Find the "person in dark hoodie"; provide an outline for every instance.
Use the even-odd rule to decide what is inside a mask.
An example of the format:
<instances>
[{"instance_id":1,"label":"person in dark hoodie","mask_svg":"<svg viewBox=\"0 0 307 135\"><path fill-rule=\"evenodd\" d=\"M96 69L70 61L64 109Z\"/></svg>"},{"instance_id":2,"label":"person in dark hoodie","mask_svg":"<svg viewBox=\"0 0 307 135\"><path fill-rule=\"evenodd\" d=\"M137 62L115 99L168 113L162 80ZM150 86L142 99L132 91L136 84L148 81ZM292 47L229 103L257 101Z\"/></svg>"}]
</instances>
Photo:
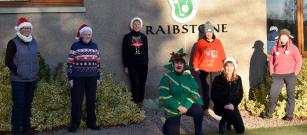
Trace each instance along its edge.
<instances>
[{"instance_id":1,"label":"person in dark hoodie","mask_svg":"<svg viewBox=\"0 0 307 135\"><path fill-rule=\"evenodd\" d=\"M231 58L226 58L224 61L223 69L221 74L216 77L215 78L212 85L212 89L211 94L212 100L214 103L214 113L222 117L219 123L219 133L224 133L226 129L231 130L231 126L232 124L234 128L236 132L237 133L244 133L245 129L243 121L239 111L238 106L240 103L243 97L243 90L242 81L240 76L236 74L237 65L237 61L235 59Z\"/></svg>"},{"instance_id":2,"label":"person in dark hoodie","mask_svg":"<svg viewBox=\"0 0 307 135\"><path fill-rule=\"evenodd\" d=\"M80 40L74 43L73 43L69 52L69 56L67 62L67 72L70 86L71 90L71 123L70 127L68 131L74 133L76 132L80 125L80 121L82 112L82 106L84 95L85 93L86 99L86 106L87 118L86 123L87 127L93 130L100 130L100 127L96 125L95 105L97 85L99 85L100 81L100 56L98 48L96 44L92 40L92 28L86 24L82 24L78 30L76 38Z\"/></svg>"},{"instance_id":3,"label":"person in dark hoodie","mask_svg":"<svg viewBox=\"0 0 307 135\"><path fill-rule=\"evenodd\" d=\"M38 76L39 69L38 58L38 48L36 40L32 37L31 33L32 29L32 25L27 18L22 17L19 18L15 27L17 32L17 36L10 40L7 45L6 56L5 60L6 64L10 70L10 75L12 90L12 98L13 102L12 117L11 122L13 135L19 135L24 134L29 135L33 135L34 131L31 127L31 123L30 119L31 115L31 110L34 93L36 87Z\"/></svg>"},{"instance_id":4,"label":"person in dark hoodie","mask_svg":"<svg viewBox=\"0 0 307 135\"><path fill-rule=\"evenodd\" d=\"M125 35L123 39L122 48L122 56L124 68L124 72L128 74L130 79L132 96L134 102L141 108L143 103L144 98L145 86L147 77L148 69L148 44L147 37L142 33L141 32L142 26L143 28L143 23L142 19L138 17L134 17L131 21L130 23L130 27L132 31Z\"/></svg>"},{"instance_id":5,"label":"person in dark hoodie","mask_svg":"<svg viewBox=\"0 0 307 135\"><path fill-rule=\"evenodd\" d=\"M268 34L267 41L268 39L267 53L270 54L273 48L273 47L276 43L276 36L277 38L279 34L278 32L278 28L276 26L272 26L268 29L270 30Z\"/></svg>"}]
</instances>

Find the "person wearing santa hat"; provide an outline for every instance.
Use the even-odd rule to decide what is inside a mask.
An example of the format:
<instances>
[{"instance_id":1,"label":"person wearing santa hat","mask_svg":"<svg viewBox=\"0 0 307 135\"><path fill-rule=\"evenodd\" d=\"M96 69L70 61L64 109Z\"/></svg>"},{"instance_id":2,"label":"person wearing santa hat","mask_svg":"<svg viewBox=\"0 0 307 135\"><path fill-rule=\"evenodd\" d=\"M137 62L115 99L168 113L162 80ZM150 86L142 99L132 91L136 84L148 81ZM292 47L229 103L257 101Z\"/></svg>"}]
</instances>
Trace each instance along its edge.
<instances>
[{"instance_id":1,"label":"person wearing santa hat","mask_svg":"<svg viewBox=\"0 0 307 135\"><path fill-rule=\"evenodd\" d=\"M144 98L145 86L147 77L148 69L148 44L146 35L140 32L143 26L143 22L141 18L137 17L134 17L130 22L130 27L132 31L125 35L123 40L122 47L122 56L124 68L124 72L128 74L129 74L131 86L131 89L133 100L141 109Z\"/></svg>"},{"instance_id":2,"label":"person wearing santa hat","mask_svg":"<svg viewBox=\"0 0 307 135\"><path fill-rule=\"evenodd\" d=\"M238 133L244 133L245 129L243 121L239 111L238 106L242 100L243 96L243 90L242 81L240 76L236 74L237 67L238 63L237 62L234 58L229 57L224 60L224 61L222 73L220 75L216 76L214 80L212 85L211 98L214 103L214 113L222 117L219 123L219 133L223 134L226 130L226 128L231 131L231 126L233 126L237 134Z\"/></svg>"},{"instance_id":3,"label":"person wearing santa hat","mask_svg":"<svg viewBox=\"0 0 307 135\"><path fill-rule=\"evenodd\" d=\"M78 41L72 44L70 49L68 58L67 63L67 72L69 81L69 85L71 89L71 124L68 130L70 132L75 133L79 127L82 113L82 106L84 95L85 93L86 99L86 106L87 118L86 123L87 127L93 130L100 130L100 127L96 125L95 103L96 97L96 92L97 86L100 82L100 56L97 44L92 41L92 29L88 24L83 24L78 29L76 38Z\"/></svg>"},{"instance_id":4,"label":"person wearing santa hat","mask_svg":"<svg viewBox=\"0 0 307 135\"><path fill-rule=\"evenodd\" d=\"M33 99L34 91L35 91L37 82L39 69L38 58L38 46L36 40L32 37L31 33L33 28L31 22L29 22L27 18L22 17L17 20L15 28L17 32L16 36L10 40L7 45L5 62L10 70L10 75L12 90L12 95L13 105L11 122L12 126L12 131L14 135L24 134L29 135L33 135L34 131L31 127L31 123L30 119L31 115L31 108Z\"/></svg>"},{"instance_id":5,"label":"person wearing santa hat","mask_svg":"<svg viewBox=\"0 0 307 135\"><path fill-rule=\"evenodd\" d=\"M278 95L279 95L284 84L286 84L287 96L288 100L287 101L286 116L283 117L283 120L291 121L293 119L293 115L295 104L295 89L297 77L301 69L302 63L302 58L301 54L298 49L292 42L293 37L288 29L282 29L279 33L277 44L273 47L269 61L269 70L272 77L272 82L270 91L268 107L268 112L264 113L263 118L271 118L275 110L277 102Z\"/></svg>"}]
</instances>

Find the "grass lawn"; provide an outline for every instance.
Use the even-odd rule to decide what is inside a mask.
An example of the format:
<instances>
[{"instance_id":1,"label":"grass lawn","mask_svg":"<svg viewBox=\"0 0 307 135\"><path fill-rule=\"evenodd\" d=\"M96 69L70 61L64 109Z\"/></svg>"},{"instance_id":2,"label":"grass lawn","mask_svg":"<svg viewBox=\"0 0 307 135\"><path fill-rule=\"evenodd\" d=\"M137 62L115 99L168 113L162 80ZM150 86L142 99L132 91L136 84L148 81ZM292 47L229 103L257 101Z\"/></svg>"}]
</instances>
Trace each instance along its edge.
<instances>
[{"instance_id":1,"label":"grass lawn","mask_svg":"<svg viewBox=\"0 0 307 135\"><path fill-rule=\"evenodd\" d=\"M252 129L245 131L244 135L307 135L307 125L301 125L297 126L292 126L284 127L272 128L268 128ZM233 131L229 131L231 132L226 132L222 135L233 135L237 134ZM207 133L206 135L219 135L218 132L209 132L211 133Z\"/></svg>"}]
</instances>

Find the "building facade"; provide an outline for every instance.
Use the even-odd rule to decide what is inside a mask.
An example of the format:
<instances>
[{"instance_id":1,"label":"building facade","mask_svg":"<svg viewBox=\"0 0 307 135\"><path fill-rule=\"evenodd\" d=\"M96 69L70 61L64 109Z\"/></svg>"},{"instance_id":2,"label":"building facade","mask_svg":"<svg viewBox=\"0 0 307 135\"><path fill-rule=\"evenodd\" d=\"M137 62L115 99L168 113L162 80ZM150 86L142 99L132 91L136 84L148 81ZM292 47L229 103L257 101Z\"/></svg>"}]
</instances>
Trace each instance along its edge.
<instances>
[{"instance_id":1,"label":"building facade","mask_svg":"<svg viewBox=\"0 0 307 135\"><path fill-rule=\"evenodd\" d=\"M242 77L245 91L248 92L250 86L257 83L266 69L266 53L268 24L273 25L278 24L278 22L268 22L267 12L270 5L276 5L268 0L177 0L83 0L19 0L13 2L8 0L0 0L0 32L1 53L6 46L8 40L16 34L14 28L16 20L20 17L27 17L33 24L33 34L38 41L40 53L53 70L59 62L65 63L70 46L75 40L77 29L81 24L86 23L90 24L93 29L93 39L98 45L102 58L102 62L105 72L111 73L116 81L127 81L128 78L123 71L121 52L123 35L129 32L129 25L130 21L133 17L138 16L142 18L144 22L144 26L142 32L147 35L149 44L149 69L147 85L146 98L157 98L159 90L158 89L159 82L165 70L163 66L168 62L170 53L184 47L191 57L193 48L199 37L199 32L198 27L209 20L214 26L216 35L222 42L227 56L235 57L239 63L238 73ZM172 14L183 15L188 12L192 14L187 20L176 20ZM196 2L197 6L190 5L192 2ZM301 38L296 42L302 44ZM179 3L179 7L172 7L177 4ZM296 35L300 32L296 28ZM297 1L294 6L298 7ZM294 11L299 12L298 8Z\"/></svg>"}]
</instances>

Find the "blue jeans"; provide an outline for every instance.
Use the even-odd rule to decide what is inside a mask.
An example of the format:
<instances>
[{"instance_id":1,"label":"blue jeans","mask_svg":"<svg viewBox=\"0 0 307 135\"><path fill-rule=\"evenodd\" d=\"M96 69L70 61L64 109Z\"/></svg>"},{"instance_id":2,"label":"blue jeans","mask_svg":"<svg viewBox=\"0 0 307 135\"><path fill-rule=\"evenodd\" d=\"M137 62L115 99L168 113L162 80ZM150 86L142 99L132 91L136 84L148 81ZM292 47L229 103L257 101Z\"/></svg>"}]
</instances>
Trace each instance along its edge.
<instances>
[{"instance_id":1,"label":"blue jeans","mask_svg":"<svg viewBox=\"0 0 307 135\"><path fill-rule=\"evenodd\" d=\"M12 130L15 134L16 133L20 132L21 128L21 126L24 130L26 129L31 128L30 120L31 112L31 106L33 99L34 92L36 88L36 81L30 82L16 82L12 81L11 83L12 87L12 98L13 102L12 115L11 123L12 125Z\"/></svg>"}]
</instances>

